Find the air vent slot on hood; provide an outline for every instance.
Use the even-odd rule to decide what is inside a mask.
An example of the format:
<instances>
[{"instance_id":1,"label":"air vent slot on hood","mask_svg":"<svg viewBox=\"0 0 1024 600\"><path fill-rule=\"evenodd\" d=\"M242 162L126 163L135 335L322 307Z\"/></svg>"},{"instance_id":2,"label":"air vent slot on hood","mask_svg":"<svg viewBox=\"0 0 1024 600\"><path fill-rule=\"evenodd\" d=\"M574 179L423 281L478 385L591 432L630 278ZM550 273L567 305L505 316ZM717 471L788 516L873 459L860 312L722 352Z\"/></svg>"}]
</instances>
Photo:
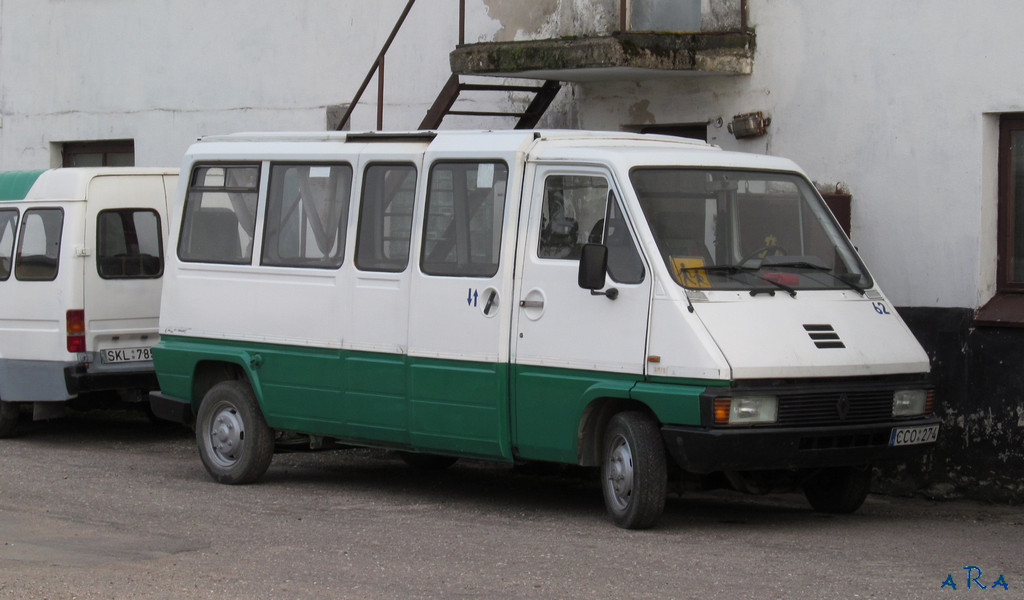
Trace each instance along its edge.
<instances>
[{"instance_id":1,"label":"air vent slot on hood","mask_svg":"<svg viewBox=\"0 0 1024 600\"><path fill-rule=\"evenodd\" d=\"M803 327L817 348L822 349L840 349L846 347L834 329L832 325L826 324L805 324Z\"/></svg>"}]
</instances>

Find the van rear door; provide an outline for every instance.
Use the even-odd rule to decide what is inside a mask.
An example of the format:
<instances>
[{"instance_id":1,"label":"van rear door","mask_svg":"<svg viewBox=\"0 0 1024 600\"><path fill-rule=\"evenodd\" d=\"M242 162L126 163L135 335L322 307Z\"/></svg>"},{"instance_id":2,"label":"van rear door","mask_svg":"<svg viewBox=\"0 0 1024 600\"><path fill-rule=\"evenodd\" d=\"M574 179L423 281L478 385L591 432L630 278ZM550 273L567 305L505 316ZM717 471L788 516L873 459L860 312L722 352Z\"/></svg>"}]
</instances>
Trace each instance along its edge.
<instances>
[{"instance_id":1,"label":"van rear door","mask_svg":"<svg viewBox=\"0 0 1024 600\"><path fill-rule=\"evenodd\" d=\"M94 361L100 368L115 368L119 365L139 366L151 362L150 349L157 339L164 242L167 236L167 197L176 185L176 176L148 175L103 175L93 178L89 185L85 229L84 270L86 349L96 353Z\"/></svg>"}]
</instances>

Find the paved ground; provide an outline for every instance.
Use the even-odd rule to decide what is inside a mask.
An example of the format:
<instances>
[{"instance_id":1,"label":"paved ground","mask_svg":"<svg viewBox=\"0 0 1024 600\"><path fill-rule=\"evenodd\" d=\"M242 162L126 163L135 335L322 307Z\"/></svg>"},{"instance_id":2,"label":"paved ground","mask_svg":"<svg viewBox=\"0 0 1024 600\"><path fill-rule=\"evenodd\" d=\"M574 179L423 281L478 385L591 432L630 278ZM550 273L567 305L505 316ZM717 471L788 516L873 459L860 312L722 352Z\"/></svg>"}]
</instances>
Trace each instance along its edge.
<instances>
[{"instance_id":1,"label":"paved ground","mask_svg":"<svg viewBox=\"0 0 1024 600\"><path fill-rule=\"evenodd\" d=\"M297 598L389 599L394 598L730 598L1024 598L1024 508L871 496L858 514L841 518L812 513L799 495L752 497L723 492L690 494L670 498L665 517L655 531L633 532L616 529L606 518L592 471L521 471L505 466L465 461L442 473L416 472L383 452L357 451L278 455L265 478L255 485L235 487L213 484L200 464L190 432L121 413L92 413L50 423L27 423L18 439L0 440L0 598ZM958 588L942 587L949 574ZM1006 586L991 586L1002 574Z\"/></svg>"}]
</instances>

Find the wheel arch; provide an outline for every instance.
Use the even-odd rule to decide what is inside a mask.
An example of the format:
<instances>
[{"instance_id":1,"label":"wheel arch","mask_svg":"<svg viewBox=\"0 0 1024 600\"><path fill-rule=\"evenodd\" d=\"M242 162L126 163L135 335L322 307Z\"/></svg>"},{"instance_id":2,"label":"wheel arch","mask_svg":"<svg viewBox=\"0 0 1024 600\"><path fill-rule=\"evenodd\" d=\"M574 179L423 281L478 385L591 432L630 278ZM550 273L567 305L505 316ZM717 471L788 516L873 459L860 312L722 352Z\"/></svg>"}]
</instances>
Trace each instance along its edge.
<instances>
[{"instance_id":1,"label":"wheel arch","mask_svg":"<svg viewBox=\"0 0 1024 600\"><path fill-rule=\"evenodd\" d=\"M190 402L192 406L193 414L198 414L199 406L207 393L213 386L222 381L231 380L247 382L256 396L258 402L262 403L262 399L256 386L254 386L249 374L241 364L229 360L217 359L204 359L197 362L193 371L191 397Z\"/></svg>"},{"instance_id":2,"label":"wheel arch","mask_svg":"<svg viewBox=\"0 0 1024 600\"><path fill-rule=\"evenodd\" d=\"M626 411L639 411L650 415L655 421L659 421L657 416L651 408L642 402L628 398L603 396L592 400L585 409L580 420L577 443L577 455L578 464L582 466L599 466L601 458L601 448L605 431L609 422L616 414Z\"/></svg>"}]
</instances>

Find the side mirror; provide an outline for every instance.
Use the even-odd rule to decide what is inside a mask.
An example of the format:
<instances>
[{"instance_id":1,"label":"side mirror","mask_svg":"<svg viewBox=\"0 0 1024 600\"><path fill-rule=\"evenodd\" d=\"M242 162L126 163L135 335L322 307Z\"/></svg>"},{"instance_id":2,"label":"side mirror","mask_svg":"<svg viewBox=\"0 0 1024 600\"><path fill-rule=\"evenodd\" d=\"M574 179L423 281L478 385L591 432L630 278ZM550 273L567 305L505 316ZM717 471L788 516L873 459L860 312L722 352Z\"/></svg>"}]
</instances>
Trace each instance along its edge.
<instances>
[{"instance_id":1,"label":"side mirror","mask_svg":"<svg viewBox=\"0 0 1024 600\"><path fill-rule=\"evenodd\" d=\"M618 296L618 290L612 288L604 292L597 291L605 286L606 280L608 253L608 248L601 244L586 244L582 247L579 264L578 283L579 287L590 290L592 295L604 295L613 300Z\"/></svg>"}]
</instances>

